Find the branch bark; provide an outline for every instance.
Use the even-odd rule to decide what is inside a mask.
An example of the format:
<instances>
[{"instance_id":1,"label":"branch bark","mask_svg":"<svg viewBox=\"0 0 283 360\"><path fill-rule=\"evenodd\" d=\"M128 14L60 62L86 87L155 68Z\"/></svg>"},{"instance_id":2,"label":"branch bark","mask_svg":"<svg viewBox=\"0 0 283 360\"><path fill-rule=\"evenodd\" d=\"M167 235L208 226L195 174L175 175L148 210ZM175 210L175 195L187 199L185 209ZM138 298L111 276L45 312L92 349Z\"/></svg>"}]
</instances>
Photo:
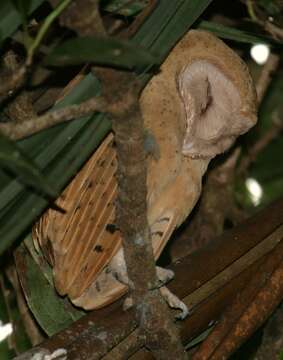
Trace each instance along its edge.
<instances>
[{"instance_id":1,"label":"branch bark","mask_svg":"<svg viewBox=\"0 0 283 360\"><path fill-rule=\"evenodd\" d=\"M13 95L24 83L26 79L28 69L26 65L24 64L19 67L16 71L4 73L5 74L1 74L0 97L0 103L8 97Z\"/></svg>"},{"instance_id":2,"label":"branch bark","mask_svg":"<svg viewBox=\"0 0 283 360\"><path fill-rule=\"evenodd\" d=\"M88 100L81 104L77 105L73 105L46 113L44 115L25 121L21 123L0 123L0 132L5 135L14 140L22 139L31 135L60 123L68 121L91 114L95 112L106 112L111 111L111 107L105 101L105 100L99 97L95 97Z\"/></svg>"},{"instance_id":3,"label":"branch bark","mask_svg":"<svg viewBox=\"0 0 283 360\"><path fill-rule=\"evenodd\" d=\"M23 122L27 120L36 116L32 103L30 94L23 88L7 105L5 111L8 115L11 121L19 123ZM3 62L7 70L11 73L16 73L19 69L20 65L17 59L17 57L13 50L9 50L5 55L3 59Z\"/></svg>"},{"instance_id":4,"label":"branch bark","mask_svg":"<svg viewBox=\"0 0 283 360\"><path fill-rule=\"evenodd\" d=\"M142 115L139 106L139 91L140 87L132 76L127 74L113 74L116 78L116 82L120 84L120 92L115 92L110 95L117 107L113 111L112 121L117 152L118 166L118 172L117 176L118 182L117 212L118 216L117 223L123 235L123 246L129 281L129 285L136 309L136 314L141 331L140 336L144 337L146 346L153 352L156 358L161 359L173 358L178 359L186 359L185 351L181 344L178 332L175 326L169 309L157 288L156 272L149 228L147 220L147 205L146 160L144 146L144 132Z\"/></svg>"}]
</instances>

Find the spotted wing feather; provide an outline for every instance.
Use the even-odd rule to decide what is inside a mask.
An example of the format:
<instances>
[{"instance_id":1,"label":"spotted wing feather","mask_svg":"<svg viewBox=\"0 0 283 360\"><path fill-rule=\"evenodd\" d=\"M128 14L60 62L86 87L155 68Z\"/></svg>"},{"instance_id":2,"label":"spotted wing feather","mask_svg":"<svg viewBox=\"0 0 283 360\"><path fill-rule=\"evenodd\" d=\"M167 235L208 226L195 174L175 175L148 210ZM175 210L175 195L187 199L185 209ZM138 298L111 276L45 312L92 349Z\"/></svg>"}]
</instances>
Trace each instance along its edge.
<instances>
[{"instance_id":1,"label":"spotted wing feather","mask_svg":"<svg viewBox=\"0 0 283 360\"><path fill-rule=\"evenodd\" d=\"M61 295L67 295L72 299L77 299L94 283L121 246L121 235L115 226L115 201L117 193L117 184L115 176L117 168L116 152L113 146L113 135L109 134L97 150L63 192L56 202L57 205L64 209L65 213L51 208L47 210L33 229L33 236L36 247L41 247L47 259L53 267L54 281L56 288ZM158 257L174 228L170 217L165 217L152 226L152 236L155 256ZM126 287L118 285L116 280L109 277L108 284L105 276L105 295L102 302L109 303L125 292Z\"/></svg>"}]
</instances>

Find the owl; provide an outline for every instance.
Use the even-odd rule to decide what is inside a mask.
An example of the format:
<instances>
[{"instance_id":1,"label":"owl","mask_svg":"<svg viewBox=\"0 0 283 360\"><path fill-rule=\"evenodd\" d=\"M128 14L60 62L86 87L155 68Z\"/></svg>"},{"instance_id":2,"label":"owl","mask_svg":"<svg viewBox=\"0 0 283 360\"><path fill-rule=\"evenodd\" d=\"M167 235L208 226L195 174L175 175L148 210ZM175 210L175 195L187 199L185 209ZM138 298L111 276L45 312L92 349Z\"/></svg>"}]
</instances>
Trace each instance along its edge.
<instances>
[{"instance_id":1,"label":"owl","mask_svg":"<svg viewBox=\"0 0 283 360\"><path fill-rule=\"evenodd\" d=\"M145 148L147 152L147 186L148 222L150 227L154 257L158 258L173 232L187 217L194 207L201 193L202 179L212 158L228 149L239 135L244 133L256 123L256 95L254 86L247 67L237 54L212 34L202 31L190 30L172 50L158 72L145 87L139 99L145 128ZM128 279L121 240L122 236L115 223L115 201L117 194L117 182L115 177L117 165L114 136L111 132L62 193L56 201L57 206L65 209L65 214L50 207L33 227L33 239L35 247L41 250L53 269L54 283L56 289L61 296L68 296L72 303L87 310L97 309L113 302L127 292ZM170 305L182 309L181 317L185 317L188 311L185 305L164 286L173 276L172 271L157 267L157 276L162 285L161 292L167 299Z\"/></svg>"}]
</instances>

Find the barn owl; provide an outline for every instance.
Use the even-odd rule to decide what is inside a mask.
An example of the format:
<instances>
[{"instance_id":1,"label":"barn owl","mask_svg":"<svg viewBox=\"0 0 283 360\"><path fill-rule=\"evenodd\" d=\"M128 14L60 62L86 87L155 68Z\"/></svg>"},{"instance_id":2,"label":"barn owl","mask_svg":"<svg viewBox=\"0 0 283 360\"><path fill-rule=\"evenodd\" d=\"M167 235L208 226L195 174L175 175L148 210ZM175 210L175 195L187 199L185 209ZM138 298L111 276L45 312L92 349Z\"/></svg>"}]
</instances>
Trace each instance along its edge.
<instances>
[{"instance_id":1,"label":"barn owl","mask_svg":"<svg viewBox=\"0 0 283 360\"><path fill-rule=\"evenodd\" d=\"M140 98L140 105L147 135L153 139L155 146L155 156L149 153L147 157L148 221L150 226L154 256L158 258L174 229L180 225L191 212L200 196L203 176L211 159L229 148L237 137L244 133L256 123L256 95L253 83L246 65L235 53L220 40L208 32L190 30L171 52L161 67L159 73L152 78L143 91ZM36 248L41 249L53 269L55 287L60 295L67 295L74 304L87 310L100 308L114 301L127 291L128 279L119 229L115 226L115 201L117 190L115 175L117 164L115 148L113 141L114 136L110 133L56 201L58 205L66 210L65 215L53 209L48 209L33 228L33 238ZM169 305L180 308L184 317L187 313L187 307L163 286L160 291L169 298ZM157 267L157 275L163 285L172 278L173 272Z\"/></svg>"}]
</instances>

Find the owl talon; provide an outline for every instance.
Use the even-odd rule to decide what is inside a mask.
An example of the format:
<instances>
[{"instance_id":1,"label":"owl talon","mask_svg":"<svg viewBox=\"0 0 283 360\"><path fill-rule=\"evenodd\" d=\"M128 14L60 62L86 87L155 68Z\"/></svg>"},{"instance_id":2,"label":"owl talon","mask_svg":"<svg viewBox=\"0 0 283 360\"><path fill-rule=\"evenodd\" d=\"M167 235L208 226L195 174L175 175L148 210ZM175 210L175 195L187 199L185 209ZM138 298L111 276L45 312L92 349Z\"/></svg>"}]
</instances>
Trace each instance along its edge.
<instances>
[{"instance_id":1,"label":"owl talon","mask_svg":"<svg viewBox=\"0 0 283 360\"><path fill-rule=\"evenodd\" d=\"M190 312L187 306L181 301L179 303L179 307L178 307L181 311L180 313L175 316L175 320L184 320L190 313Z\"/></svg>"},{"instance_id":2,"label":"owl talon","mask_svg":"<svg viewBox=\"0 0 283 360\"><path fill-rule=\"evenodd\" d=\"M181 301L178 297L171 292L167 287L164 286L160 288L161 295L162 295L170 307L181 310L181 314L180 312L175 318L177 320L183 320L188 316L189 312L189 310L185 303Z\"/></svg>"}]
</instances>

